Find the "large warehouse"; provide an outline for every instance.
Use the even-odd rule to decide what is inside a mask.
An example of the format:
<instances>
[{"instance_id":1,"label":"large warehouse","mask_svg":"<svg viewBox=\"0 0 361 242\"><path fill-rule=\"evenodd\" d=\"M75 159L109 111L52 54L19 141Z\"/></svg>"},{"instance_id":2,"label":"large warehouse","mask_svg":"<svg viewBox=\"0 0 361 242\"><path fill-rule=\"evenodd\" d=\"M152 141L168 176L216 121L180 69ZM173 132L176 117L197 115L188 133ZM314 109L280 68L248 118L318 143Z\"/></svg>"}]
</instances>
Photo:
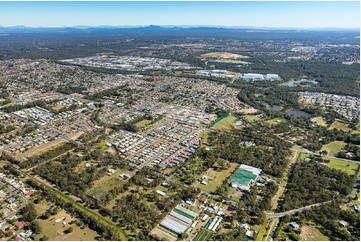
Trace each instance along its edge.
<instances>
[{"instance_id":1,"label":"large warehouse","mask_svg":"<svg viewBox=\"0 0 361 242\"><path fill-rule=\"evenodd\" d=\"M236 171L232 177L230 182L231 182L232 187L237 188L241 190L245 190L249 192L251 183L253 183L258 177L262 170L261 169L246 165L242 164Z\"/></svg>"}]
</instances>

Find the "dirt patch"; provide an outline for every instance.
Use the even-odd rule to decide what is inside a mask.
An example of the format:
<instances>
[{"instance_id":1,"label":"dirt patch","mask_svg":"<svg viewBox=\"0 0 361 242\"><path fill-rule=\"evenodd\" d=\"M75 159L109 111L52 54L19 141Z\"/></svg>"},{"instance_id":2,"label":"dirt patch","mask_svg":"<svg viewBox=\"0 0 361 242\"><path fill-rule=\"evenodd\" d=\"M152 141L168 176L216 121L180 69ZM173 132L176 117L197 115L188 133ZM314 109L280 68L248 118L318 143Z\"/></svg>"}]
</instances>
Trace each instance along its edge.
<instances>
[{"instance_id":1,"label":"dirt patch","mask_svg":"<svg viewBox=\"0 0 361 242\"><path fill-rule=\"evenodd\" d=\"M329 241L328 237L327 237L320 232L317 228L307 225L305 225L301 227L301 235L300 233L301 240L306 241Z\"/></svg>"},{"instance_id":2,"label":"dirt patch","mask_svg":"<svg viewBox=\"0 0 361 242\"><path fill-rule=\"evenodd\" d=\"M73 140L75 140L79 138L84 132L82 131L81 131L68 135L68 139L69 138Z\"/></svg>"},{"instance_id":3,"label":"dirt patch","mask_svg":"<svg viewBox=\"0 0 361 242\"><path fill-rule=\"evenodd\" d=\"M177 236L171 232L165 229L160 227L160 225L158 225L152 232L152 234L156 235L162 240L172 241L176 241L177 240Z\"/></svg>"},{"instance_id":4,"label":"dirt patch","mask_svg":"<svg viewBox=\"0 0 361 242\"><path fill-rule=\"evenodd\" d=\"M228 52L212 52L210 53L202 54L201 57L204 58L218 58L229 59L233 59L250 58L247 56L245 56Z\"/></svg>"},{"instance_id":5,"label":"dirt patch","mask_svg":"<svg viewBox=\"0 0 361 242\"><path fill-rule=\"evenodd\" d=\"M258 112L258 109L252 108L247 108L239 110L239 113L246 114L254 114Z\"/></svg>"},{"instance_id":6,"label":"dirt patch","mask_svg":"<svg viewBox=\"0 0 361 242\"><path fill-rule=\"evenodd\" d=\"M28 150L23 153L15 155L15 159L22 160L37 155L39 155L50 149L56 148L57 147L66 142L62 139L59 138L52 141L39 145Z\"/></svg>"}]
</instances>

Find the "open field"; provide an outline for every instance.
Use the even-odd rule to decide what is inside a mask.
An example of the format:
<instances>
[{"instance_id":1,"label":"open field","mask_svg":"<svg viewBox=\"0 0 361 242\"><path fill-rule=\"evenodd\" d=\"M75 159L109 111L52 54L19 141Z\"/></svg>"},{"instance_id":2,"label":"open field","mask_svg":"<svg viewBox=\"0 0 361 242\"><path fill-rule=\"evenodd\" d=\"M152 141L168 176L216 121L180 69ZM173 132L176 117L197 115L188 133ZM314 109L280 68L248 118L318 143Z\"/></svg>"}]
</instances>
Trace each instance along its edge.
<instances>
[{"instance_id":1,"label":"open field","mask_svg":"<svg viewBox=\"0 0 361 242\"><path fill-rule=\"evenodd\" d=\"M58 138L59 139L56 139L47 143L42 144L32 148L28 150L23 153L18 153L20 154L15 155L15 159L19 160L23 160L30 157L37 155L39 155L49 150L57 147L65 143L66 141L62 139Z\"/></svg>"},{"instance_id":2,"label":"open field","mask_svg":"<svg viewBox=\"0 0 361 242\"><path fill-rule=\"evenodd\" d=\"M341 141L334 141L322 146L322 149L321 147L320 152L326 150L328 155L333 156L334 156L339 152L343 149L342 148L347 144L345 142Z\"/></svg>"},{"instance_id":3,"label":"open field","mask_svg":"<svg viewBox=\"0 0 361 242\"><path fill-rule=\"evenodd\" d=\"M305 225L301 227L301 232L300 236L302 241L329 241L329 238L321 233L318 229L312 226L306 225Z\"/></svg>"},{"instance_id":4,"label":"open field","mask_svg":"<svg viewBox=\"0 0 361 242\"><path fill-rule=\"evenodd\" d=\"M240 164L234 163L228 163L230 164L230 168L226 169L227 170L216 171L212 168L208 169L203 175L203 176L207 176L206 183L207 181L207 185L200 184L199 183L198 188L207 192L213 192L220 186L221 186L225 179L227 179L234 171L239 165Z\"/></svg>"},{"instance_id":5,"label":"open field","mask_svg":"<svg viewBox=\"0 0 361 242\"><path fill-rule=\"evenodd\" d=\"M235 64L239 64L244 65L251 64L251 62L248 62L235 59L225 59L221 60L218 60L214 62L226 63Z\"/></svg>"},{"instance_id":6,"label":"open field","mask_svg":"<svg viewBox=\"0 0 361 242\"><path fill-rule=\"evenodd\" d=\"M249 58L249 56L246 56L232 53L228 52L211 52L209 53L203 54L199 57L206 58L217 58L230 59L234 59Z\"/></svg>"},{"instance_id":7,"label":"open field","mask_svg":"<svg viewBox=\"0 0 361 242\"><path fill-rule=\"evenodd\" d=\"M120 176L124 171L121 170L117 170L114 174L110 175L105 175L99 179L95 181L93 185L87 192L89 195L97 199L99 199L107 194L109 190L113 189L115 187L125 183L126 181L121 178Z\"/></svg>"},{"instance_id":8,"label":"open field","mask_svg":"<svg viewBox=\"0 0 361 242\"><path fill-rule=\"evenodd\" d=\"M257 115L246 115L242 117L248 122L252 122L260 120L259 116L258 118Z\"/></svg>"},{"instance_id":9,"label":"open field","mask_svg":"<svg viewBox=\"0 0 361 242\"><path fill-rule=\"evenodd\" d=\"M327 124L325 120L321 117L316 117L312 119L315 123L316 122L317 125L322 126L327 126Z\"/></svg>"},{"instance_id":10,"label":"open field","mask_svg":"<svg viewBox=\"0 0 361 242\"><path fill-rule=\"evenodd\" d=\"M237 112L244 114L254 114L259 112L259 110L254 108L245 108L241 109Z\"/></svg>"},{"instance_id":11,"label":"open field","mask_svg":"<svg viewBox=\"0 0 361 242\"><path fill-rule=\"evenodd\" d=\"M84 132L83 131L79 131L79 132L74 133L67 136L69 138L73 140L75 140L79 138Z\"/></svg>"},{"instance_id":12,"label":"open field","mask_svg":"<svg viewBox=\"0 0 361 242\"><path fill-rule=\"evenodd\" d=\"M337 169L347 173L347 174L351 175L355 174L358 170L358 164L351 162L335 159L330 159L330 162L328 163L328 167L335 169Z\"/></svg>"},{"instance_id":13,"label":"open field","mask_svg":"<svg viewBox=\"0 0 361 242\"><path fill-rule=\"evenodd\" d=\"M107 152L113 155L116 155L117 153L117 152L114 147L108 147L106 150Z\"/></svg>"},{"instance_id":14,"label":"open field","mask_svg":"<svg viewBox=\"0 0 361 242\"><path fill-rule=\"evenodd\" d=\"M233 125L237 118L233 116L229 116L225 118L224 118L217 123L213 126L212 127L212 128L217 129L229 130L233 129Z\"/></svg>"},{"instance_id":15,"label":"open field","mask_svg":"<svg viewBox=\"0 0 361 242\"><path fill-rule=\"evenodd\" d=\"M178 169L175 167L172 168L167 168L163 170L162 169L162 173L169 175L170 174L176 170Z\"/></svg>"},{"instance_id":16,"label":"open field","mask_svg":"<svg viewBox=\"0 0 361 242\"><path fill-rule=\"evenodd\" d=\"M143 128L152 123L152 120L149 120L145 119L135 124L136 127L139 128Z\"/></svg>"},{"instance_id":17,"label":"open field","mask_svg":"<svg viewBox=\"0 0 361 242\"><path fill-rule=\"evenodd\" d=\"M333 122L329 128L330 129L336 129L341 130L345 132L348 132L352 130L348 127L348 124L338 121L335 121L334 124Z\"/></svg>"},{"instance_id":18,"label":"open field","mask_svg":"<svg viewBox=\"0 0 361 242\"><path fill-rule=\"evenodd\" d=\"M176 241L178 237L176 234L164 228L159 225L152 231L151 235L152 234L153 234L157 236L162 240L169 241Z\"/></svg>"},{"instance_id":19,"label":"open field","mask_svg":"<svg viewBox=\"0 0 361 242\"><path fill-rule=\"evenodd\" d=\"M108 191L112 189L116 186L122 183L124 183L124 180L119 176L125 171L120 170L116 170L115 173L109 176L110 175L105 175L99 179L94 182L93 188L98 187L106 191Z\"/></svg>"},{"instance_id":20,"label":"open field","mask_svg":"<svg viewBox=\"0 0 361 242\"><path fill-rule=\"evenodd\" d=\"M51 108L51 109L56 112L65 107L62 105L58 105Z\"/></svg>"},{"instance_id":21,"label":"open field","mask_svg":"<svg viewBox=\"0 0 361 242\"><path fill-rule=\"evenodd\" d=\"M40 223L39 224L41 228L41 233L35 236L35 239L38 240L44 236L48 237L48 240L55 241L53 240L71 241L78 240L76 241L85 240L83 241L91 240L95 240L97 233L85 226L81 228L75 223L69 224L69 222L77 220L69 214L64 210L60 210L56 215L52 215L46 220L39 219L35 220ZM47 204L40 204L36 205L36 209L39 215L43 214L49 207ZM74 230L71 233L67 234L63 232L70 227ZM65 218L62 221L61 218ZM62 223L65 222L65 224Z\"/></svg>"},{"instance_id":22,"label":"open field","mask_svg":"<svg viewBox=\"0 0 361 242\"><path fill-rule=\"evenodd\" d=\"M89 189L87 193L90 196L96 199L101 199L101 198L106 196L109 193L103 189L99 187L94 187L90 189Z\"/></svg>"},{"instance_id":23,"label":"open field","mask_svg":"<svg viewBox=\"0 0 361 242\"><path fill-rule=\"evenodd\" d=\"M358 170L358 164L351 162L346 161L335 158L329 159L331 158L325 158L331 162L327 163L326 163L328 167L335 169L337 169L347 173L347 174L351 175L355 174ZM310 156L309 154L301 153L299 157L302 160Z\"/></svg>"},{"instance_id":24,"label":"open field","mask_svg":"<svg viewBox=\"0 0 361 242\"><path fill-rule=\"evenodd\" d=\"M311 155L304 153L300 153L299 158L299 159L303 160Z\"/></svg>"},{"instance_id":25,"label":"open field","mask_svg":"<svg viewBox=\"0 0 361 242\"><path fill-rule=\"evenodd\" d=\"M11 102L15 102L16 100L16 98L12 96L8 96L6 99L10 100Z\"/></svg>"},{"instance_id":26,"label":"open field","mask_svg":"<svg viewBox=\"0 0 361 242\"><path fill-rule=\"evenodd\" d=\"M283 122L286 120L282 118L273 118L275 119L268 120L264 122L265 124L270 125L275 125L281 122Z\"/></svg>"}]
</instances>

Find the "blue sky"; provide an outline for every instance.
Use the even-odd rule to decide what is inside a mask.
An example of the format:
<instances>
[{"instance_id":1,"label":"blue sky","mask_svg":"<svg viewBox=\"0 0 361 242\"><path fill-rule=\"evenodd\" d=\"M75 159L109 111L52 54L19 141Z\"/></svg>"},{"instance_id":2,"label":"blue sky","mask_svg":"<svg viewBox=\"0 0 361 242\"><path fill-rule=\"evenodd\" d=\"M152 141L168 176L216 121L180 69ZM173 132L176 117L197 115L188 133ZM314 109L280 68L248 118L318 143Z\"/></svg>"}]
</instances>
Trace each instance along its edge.
<instances>
[{"instance_id":1,"label":"blue sky","mask_svg":"<svg viewBox=\"0 0 361 242\"><path fill-rule=\"evenodd\" d=\"M127 25L200 25L233 26L276 27L285 27L308 28L321 27L360 28L360 1L342 2L327 1L317 2L308 1L302 2L274 2L242 1L240 2L0 2L0 26L13 26L18 25L52 27L87 25L93 26L106 25L118 26Z\"/></svg>"}]
</instances>

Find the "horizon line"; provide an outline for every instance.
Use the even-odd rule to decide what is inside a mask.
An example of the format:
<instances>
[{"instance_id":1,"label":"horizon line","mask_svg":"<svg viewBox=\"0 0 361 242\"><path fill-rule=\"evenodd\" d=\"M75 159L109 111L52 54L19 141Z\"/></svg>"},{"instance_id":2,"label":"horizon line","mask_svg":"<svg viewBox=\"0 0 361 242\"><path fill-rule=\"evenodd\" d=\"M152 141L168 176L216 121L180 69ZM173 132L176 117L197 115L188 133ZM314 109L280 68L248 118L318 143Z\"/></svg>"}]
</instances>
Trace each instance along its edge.
<instances>
[{"instance_id":1,"label":"horizon line","mask_svg":"<svg viewBox=\"0 0 361 242\"><path fill-rule=\"evenodd\" d=\"M344 30L342 29L349 30L360 30L360 27L284 27L278 26L280 27L272 26L253 26L231 25L181 25L183 24L175 25L159 25L149 24L147 25L86 25L52 26L34 26L20 25L4 26L0 25L0 28L19 28L42 29L48 29L75 28L79 29L100 28L143 28L150 27L173 28L197 28L201 27L216 28L227 28L234 29L241 28L264 29L285 29L290 30L295 29L293 30L304 29L304 30L311 29L335 29Z\"/></svg>"}]
</instances>

